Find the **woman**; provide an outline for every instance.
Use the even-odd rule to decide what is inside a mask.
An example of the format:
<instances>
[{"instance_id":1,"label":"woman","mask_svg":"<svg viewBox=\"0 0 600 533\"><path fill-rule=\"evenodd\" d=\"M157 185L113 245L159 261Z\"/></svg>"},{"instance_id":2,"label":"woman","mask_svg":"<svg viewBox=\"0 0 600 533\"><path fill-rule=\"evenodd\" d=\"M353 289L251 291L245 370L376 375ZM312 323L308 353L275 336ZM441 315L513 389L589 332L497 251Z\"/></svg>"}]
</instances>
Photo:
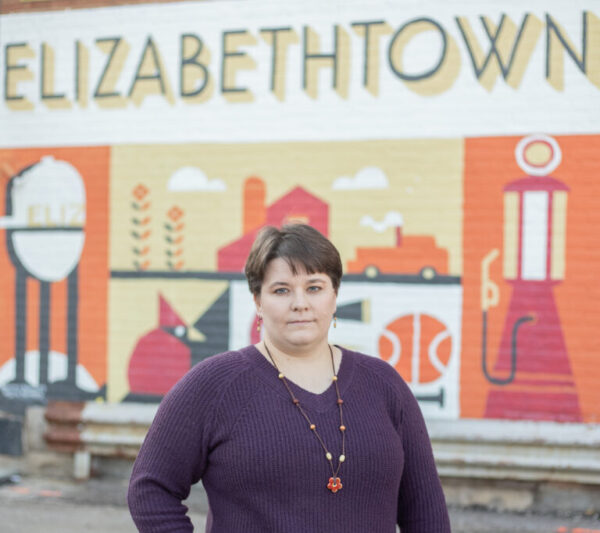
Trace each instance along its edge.
<instances>
[{"instance_id":1,"label":"woman","mask_svg":"<svg viewBox=\"0 0 600 533\"><path fill-rule=\"evenodd\" d=\"M210 505L206 531L212 533L309 533L334 532L395 533L397 523L403 533L449 533L449 519L426 430L416 399L396 371L382 360L328 344L328 332L332 321L335 328L336 297L343 272L339 253L327 239L310 226L299 224L277 229L269 226L260 232L252 248L245 269L263 337L260 343L212 357L193 367L163 400L134 465L128 498L133 519L141 532L185 532L194 530L181 501L188 497L191 485L202 479Z\"/></svg>"}]
</instances>

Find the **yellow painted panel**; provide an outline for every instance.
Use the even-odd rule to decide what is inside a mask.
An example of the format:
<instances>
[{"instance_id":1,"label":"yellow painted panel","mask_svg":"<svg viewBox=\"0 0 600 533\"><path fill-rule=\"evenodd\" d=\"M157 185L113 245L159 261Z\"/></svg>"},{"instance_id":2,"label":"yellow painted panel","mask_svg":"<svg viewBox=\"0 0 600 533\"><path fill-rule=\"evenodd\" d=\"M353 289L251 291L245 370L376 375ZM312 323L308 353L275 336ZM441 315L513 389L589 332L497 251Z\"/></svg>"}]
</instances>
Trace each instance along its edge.
<instances>
[{"instance_id":1,"label":"yellow painted panel","mask_svg":"<svg viewBox=\"0 0 600 533\"><path fill-rule=\"evenodd\" d=\"M506 279L515 279L518 275L518 257L519 235L519 194L516 192L506 192L504 199L504 240L503 263L503 271Z\"/></svg>"},{"instance_id":2,"label":"yellow painted panel","mask_svg":"<svg viewBox=\"0 0 600 533\"><path fill-rule=\"evenodd\" d=\"M362 217L367 215L381 222L390 210L402 213L404 235L433 235L436 245L449 251L449 274L462 276L462 208L463 142L459 139L417 140L232 144L195 144L132 146L122 145L113 147L111 161L110 270L135 270L134 261L147 263L147 270L167 270L167 224L179 227L181 255L176 259L183 262L182 270L215 270L218 249L243 235L243 184L248 177L257 176L265 182L267 207L298 185L329 204L329 235L341 253L344 265L355 257L357 248L363 246L395 246L394 228L379 232L361 224ZM355 177L362 169L376 167L388 178L384 188L334 190L333 185L339 177ZM168 184L173 174L184 167L204 175L207 185L218 182L222 186L188 191L169 189ZM175 222L168 217L174 206L183 213Z\"/></svg>"}]
</instances>

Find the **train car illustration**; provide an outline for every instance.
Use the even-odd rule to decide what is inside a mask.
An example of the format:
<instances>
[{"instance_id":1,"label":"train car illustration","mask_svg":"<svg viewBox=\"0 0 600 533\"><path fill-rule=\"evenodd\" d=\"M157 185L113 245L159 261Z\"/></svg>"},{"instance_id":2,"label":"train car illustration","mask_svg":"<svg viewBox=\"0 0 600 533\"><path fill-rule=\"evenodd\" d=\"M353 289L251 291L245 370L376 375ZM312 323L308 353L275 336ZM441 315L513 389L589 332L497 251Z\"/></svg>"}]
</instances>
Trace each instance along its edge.
<instances>
[{"instance_id":1,"label":"train car illustration","mask_svg":"<svg viewBox=\"0 0 600 533\"><path fill-rule=\"evenodd\" d=\"M360 247L356 249L356 259L347 262L347 272L354 274L364 274L372 279L380 274L419 274L425 279L432 279L436 275L448 275L448 254L447 250L436 245L435 237L424 235L402 235L402 227L396 227L396 247Z\"/></svg>"}]
</instances>

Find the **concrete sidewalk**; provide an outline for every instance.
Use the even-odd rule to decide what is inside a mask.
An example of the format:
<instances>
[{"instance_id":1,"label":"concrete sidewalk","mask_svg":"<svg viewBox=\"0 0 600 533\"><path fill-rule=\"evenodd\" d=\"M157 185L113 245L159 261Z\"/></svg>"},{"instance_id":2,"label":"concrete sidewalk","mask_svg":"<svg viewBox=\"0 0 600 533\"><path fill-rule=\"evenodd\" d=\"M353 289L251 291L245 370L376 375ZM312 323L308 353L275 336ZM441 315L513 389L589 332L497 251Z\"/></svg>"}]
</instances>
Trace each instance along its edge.
<instances>
[{"instance_id":1,"label":"concrete sidewalk","mask_svg":"<svg viewBox=\"0 0 600 533\"><path fill-rule=\"evenodd\" d=\"M11 474L5 469L0 475L0 530L4 533L37 533L41 531L45 533L135 533L136 529L130 516L126 502L128 478L107 477L80 482L64 479ZM207 504L204 491L201 487L195 487L186 503L190 511L189 515L197 531L203 531L206 518Z\"/></svg>"}]
</instances>

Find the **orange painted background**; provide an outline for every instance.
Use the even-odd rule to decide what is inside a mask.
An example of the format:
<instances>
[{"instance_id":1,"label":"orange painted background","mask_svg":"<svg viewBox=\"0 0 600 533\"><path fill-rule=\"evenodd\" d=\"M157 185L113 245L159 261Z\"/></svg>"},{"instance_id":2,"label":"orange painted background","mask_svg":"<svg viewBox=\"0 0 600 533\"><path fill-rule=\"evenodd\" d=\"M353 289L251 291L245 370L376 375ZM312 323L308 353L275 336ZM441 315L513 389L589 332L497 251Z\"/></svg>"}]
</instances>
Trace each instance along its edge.
<instances>
[{"instance_id":1,"label":"orange painted background","mask_svg":"<svg viewBox=\"0 0 600 533\"><path fill-rule=\"evenodd\" d=\"M517 166L514 153L519 137L465 139L465 146L463 244L464 249L462 339L460 384L461 418L479 418L483 416L489 385L484 376L481 365L482 314L481 307L481 260L494 248L500 249L500 256L491 264L490 277L500 288L500 304L490 309L488 316L488 368L493 368L510 295L510 287L502 278L503 236L503 188L507 183L524 176L524 172ZM600 389L597 385L600 372L600 338L598 331L600 304L600 252L598 232L600 225L600 211L597 206L600 196L600 136L554 136L562 152L562 162L551 175L569 186L567 210L566 269L564 281L553 290L574 377L584 422L599 422Z\"/></svg>"},{"instance_id":2,"label":"orange painted background","mask_svg":"<svg viewBox=\"0 0 600 533\"><path fill-rule=\"evenodd\" d=\"M79 266L78 339L78 363L86 368L100 387L106 382L107 304L107 292L109 275L108 256L108 221L109 211L108 200L110 149L106 147L86 148L40 148L0 150L0 205L4 214L6 184L8 179L26 167L40 161L43 156L52 155L55 159L67 161L77 169L85 183L86 207L85 242ZM15 355L15 270L3 245L0 254L0 296L2 303L0 307L0 337L4 341L0 352L0 365ZM67 317L66 280L51 285L50 332L50 348L66 354L66 321ZM27 350L38 350L39 283L30 278L27 285ZM0 230L4 242L6 231Z\"/></svg>"}]
</instances>

